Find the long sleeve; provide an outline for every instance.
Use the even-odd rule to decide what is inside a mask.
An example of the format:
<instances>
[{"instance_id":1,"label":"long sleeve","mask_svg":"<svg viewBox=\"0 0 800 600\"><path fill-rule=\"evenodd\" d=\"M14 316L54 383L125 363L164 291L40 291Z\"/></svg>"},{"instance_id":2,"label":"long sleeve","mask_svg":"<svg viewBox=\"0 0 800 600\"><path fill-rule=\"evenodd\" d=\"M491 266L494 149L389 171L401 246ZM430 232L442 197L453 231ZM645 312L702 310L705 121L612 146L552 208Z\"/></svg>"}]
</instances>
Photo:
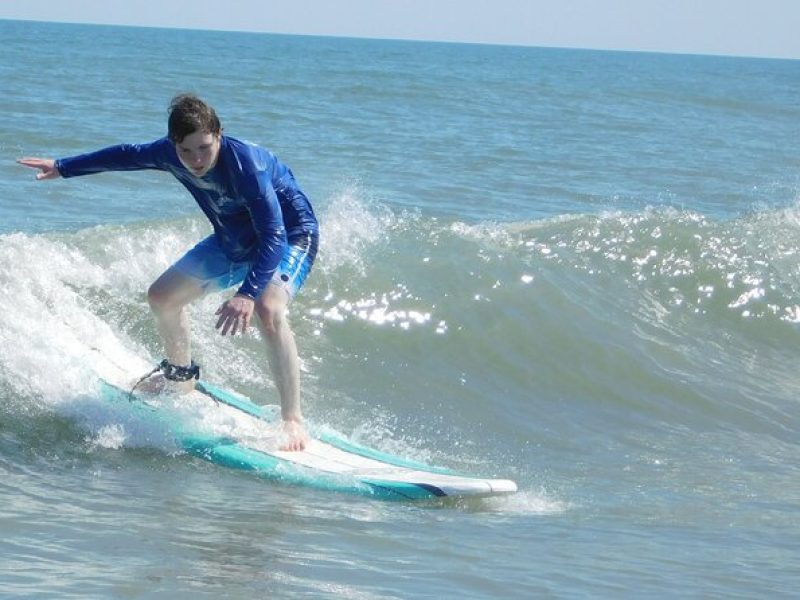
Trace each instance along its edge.
<instances>
[{"instance_id":1,"label":"long sleeve","mask_svg":"<svg viewBox=\"0 0 800 600\"><path fill-rule=\"evenodd\" d=\"M246 277L238 293L254 298L258 297L264 290L280 263L286 243L286 231L283 220L280 204L271 183L259 178L258 192L252 200L248 198L247 207L259 240L252 268Z\"/></svg>"},{"instance_id":2,"label":"long sleeve","mask_svg":"<svg viewBox=\"0 0 800 600\"><path fill-rule=\"evenodd\" d=\"M149 169L164 170L169 160L169 152L175 153L171 144L165 137L154 142L145 144L123 144L108 147L97 151L56 160L56 167L63 178L92 174L107 171L125 171Z\"/></svg>"}]
</instances>

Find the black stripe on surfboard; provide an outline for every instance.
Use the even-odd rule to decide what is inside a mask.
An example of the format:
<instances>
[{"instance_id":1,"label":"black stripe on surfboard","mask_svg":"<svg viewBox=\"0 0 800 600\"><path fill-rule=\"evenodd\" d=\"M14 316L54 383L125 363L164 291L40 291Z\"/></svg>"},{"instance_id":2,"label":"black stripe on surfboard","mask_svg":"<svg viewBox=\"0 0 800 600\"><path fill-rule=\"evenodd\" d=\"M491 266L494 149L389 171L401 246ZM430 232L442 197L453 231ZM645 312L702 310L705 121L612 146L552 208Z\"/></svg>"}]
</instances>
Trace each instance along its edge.
<instances>
[{"instance_id":1,"label":"black stripe on surfboard","mask_svg":"<svg viewBox=\"0 0 800 600\"><path fill-rule=\"evenodd\" d=\"M419 487L425 489L433 494L438 497L443 497L448 494L441 489L431 484L417 483L413 484Z\"/></svg>"},{"instance_id":2,"label":"black stripe on surfboard","mask_svg":"<svg viewBox=\"0 0 800 600\"><path fill-rule=\"evenodd\" d=\"M406 494L394 487L377 483L373 481L363 482L374 488L379 488L385 490L402 497L413 500L420 500L417 496ZM436 497L446 497L449 495L441 489L431 484L415 483L407 482L413 485L428 491Z\"/></svg>"}]
</instances>

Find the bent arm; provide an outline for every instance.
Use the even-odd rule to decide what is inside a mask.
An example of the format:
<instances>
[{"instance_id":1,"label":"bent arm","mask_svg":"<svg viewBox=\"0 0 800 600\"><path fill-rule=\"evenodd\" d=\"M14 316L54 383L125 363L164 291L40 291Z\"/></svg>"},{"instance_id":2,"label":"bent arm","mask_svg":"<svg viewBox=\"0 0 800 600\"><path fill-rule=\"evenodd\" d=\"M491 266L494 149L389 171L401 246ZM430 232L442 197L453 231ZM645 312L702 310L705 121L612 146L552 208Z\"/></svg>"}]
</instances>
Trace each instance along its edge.
<instances>
[{"instance_id":1,"label":"bent arm","mask_svg":"<svg viewBox=\"0 0 800 600\"><path fill-rule=\"evenodd\" d=\"M280 205L274 190L271 185L267 183L256 198L250 202L248 207L254 227L259 237L259 245L253 265L238 293L255 299L263 292L281 261L286 243L286 232Z\"/></svg>"}]
</instances>

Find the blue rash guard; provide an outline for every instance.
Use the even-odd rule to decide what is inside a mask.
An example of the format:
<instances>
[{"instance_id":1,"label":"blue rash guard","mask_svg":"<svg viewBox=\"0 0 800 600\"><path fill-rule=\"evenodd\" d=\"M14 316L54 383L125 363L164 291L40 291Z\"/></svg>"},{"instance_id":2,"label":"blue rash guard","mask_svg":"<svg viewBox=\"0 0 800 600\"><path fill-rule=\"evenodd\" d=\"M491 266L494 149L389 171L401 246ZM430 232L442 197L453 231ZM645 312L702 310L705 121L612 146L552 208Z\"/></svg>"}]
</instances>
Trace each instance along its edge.
<instances>
[{"instance_id":1,"label":"blue rash guard","mask_svg":"<svg viewBox=\"0 0 800 600\"><path fill-rule=\"evenodd\" d=\"M222 134L217 164L203 177L196 177L180 163L174 143L166 137L147 144L125 144L110 147L94 152L57 160L55 166L63 178L109 171L127 171L149 169L168 171L188 189L213 226L215 235L227 257L235 262L250 262L252 266L238 292L255 298L263 291L281 261L287 240L299 235L319 235L318 224L309 200L298 186L290 169L280 162L271 151Z\"/></svg>"}]
</instances>

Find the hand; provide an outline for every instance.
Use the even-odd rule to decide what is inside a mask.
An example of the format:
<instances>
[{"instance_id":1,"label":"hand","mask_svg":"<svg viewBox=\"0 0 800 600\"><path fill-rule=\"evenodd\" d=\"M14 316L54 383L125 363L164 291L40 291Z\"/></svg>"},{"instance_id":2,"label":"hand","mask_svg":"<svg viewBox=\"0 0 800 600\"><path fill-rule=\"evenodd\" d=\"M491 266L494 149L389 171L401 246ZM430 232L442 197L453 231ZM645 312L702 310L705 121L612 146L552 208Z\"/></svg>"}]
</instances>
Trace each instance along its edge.
<instances>
[{"instance_id":1,"label":"hand","mask_svg":"<svg viewBox=\"0 0 800 600\"><path fill-rule=\"evenodd\" d=\"M55 161L51 159L31 158L23 158L16 161L23 166L39 169L40 172L36 174L36 180L54 179L59 178L60 174L58 170L55 166Z\"/></svg>"},{"instance_id":2,"label":"hand","mask_svg":"<svg viewBox=\"0 0 800 600\"><path fill-rule=\"evenodd\" d=\"M282 423L281 445L279 446L279 450L284 451L303 451L306 447L310 439L301 421L295 420L284 420Z\"/></svg>"},{"instance_id":3,"label":"hand","mask_svg":"<svg viewBox=\"0 0 800 600\"><path fill-rule=\"evenodd\" d=\"M250 321L254 310L254 302L251 298L244 296L237 295L232 298L221 305L215 314L220 316L215 326L216 329L221 329L221 335L235 335L237 332L244 333L250 325Z\"/></svg>"}]
</instances>

